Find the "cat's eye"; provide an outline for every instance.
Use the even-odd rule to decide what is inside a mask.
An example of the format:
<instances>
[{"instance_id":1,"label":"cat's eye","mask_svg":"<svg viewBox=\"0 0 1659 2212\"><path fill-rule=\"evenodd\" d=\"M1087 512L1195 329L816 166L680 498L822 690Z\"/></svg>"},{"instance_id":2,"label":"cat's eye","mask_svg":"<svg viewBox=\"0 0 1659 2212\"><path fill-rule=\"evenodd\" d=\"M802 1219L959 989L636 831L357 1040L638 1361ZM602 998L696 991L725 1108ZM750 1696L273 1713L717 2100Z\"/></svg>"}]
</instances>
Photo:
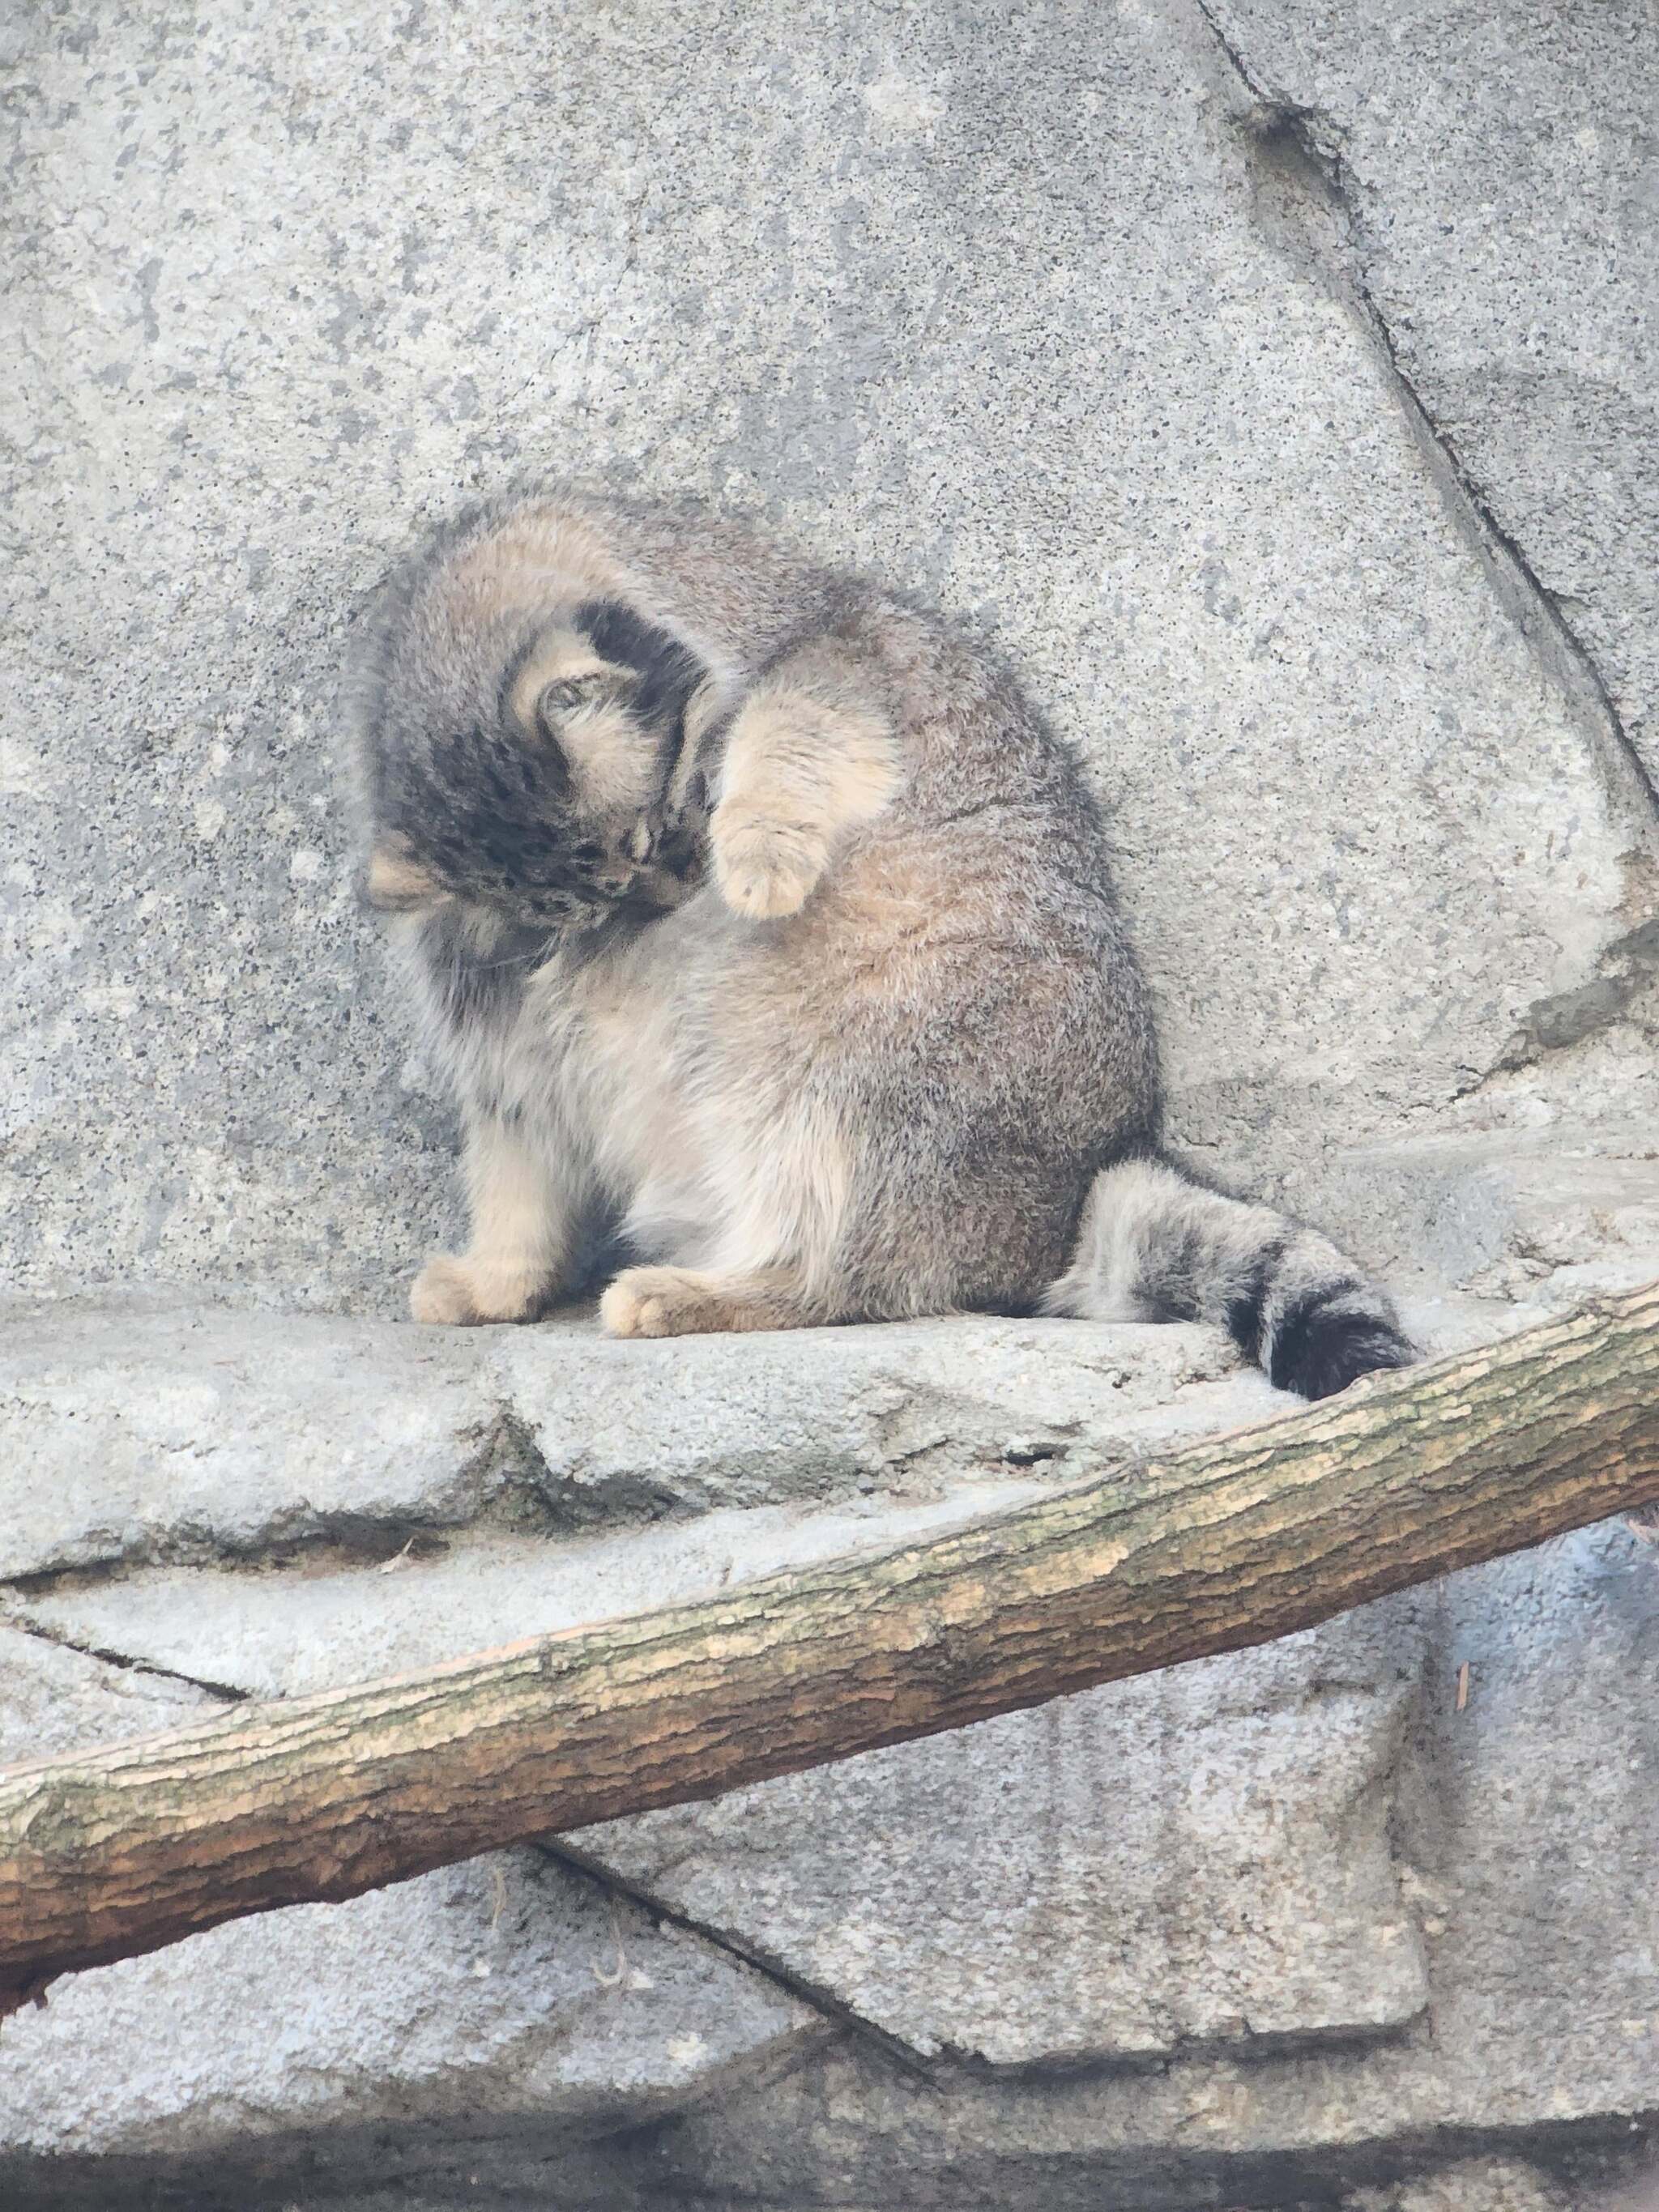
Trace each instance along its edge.
<instances>
[{"instance_id":1,"label":"cat's eye","mask_svg":"<svg viewBox=\"0 0 1659 2212\"><path fill-rule=\"evenodd\" d=\"M538 709L544 720L562 712L568 712L580 705L587 693L588 686L579 679L563 679L549 684L540 693Z\"/></svg>"}]
</instances>

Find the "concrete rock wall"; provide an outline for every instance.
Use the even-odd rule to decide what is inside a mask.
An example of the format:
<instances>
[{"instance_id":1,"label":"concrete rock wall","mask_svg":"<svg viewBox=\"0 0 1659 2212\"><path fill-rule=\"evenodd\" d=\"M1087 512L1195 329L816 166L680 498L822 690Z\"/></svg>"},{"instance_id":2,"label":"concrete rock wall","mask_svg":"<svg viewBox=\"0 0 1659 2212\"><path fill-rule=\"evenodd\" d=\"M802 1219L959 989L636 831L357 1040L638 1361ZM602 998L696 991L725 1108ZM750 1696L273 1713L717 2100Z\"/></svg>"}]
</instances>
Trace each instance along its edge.
<instances>
[{"instance_id":1,"label":"concrete rock wall","mask_svg":"<svg viewBox=\"0 0 1659 2212\"><path fill-rule=\"evenodd\" d=\"M1109 801L1126 895L1159 998L1176 1132L1197 1156L1328 1222L1394 1276L1431 1346L1481 1341L1596 1289L1657 1274L1659 507L1650 308L1659 281L1659 43L1641 0L956 0L947 4L208 5L19 8L0 21L12 374L0 384L8 562L0 766L8 1009L0 1177L0 1759L70 1747L669 1597L951 1520L1285 1406L1206 1332L993 1322L653 1346L606 1346L581 1322L460 1338L402 1325L402 1280L452 1221L449 1114L409 1046L359 913L336 775L335 676L354 614L420 520L522 473L567 473L741 506L939 600L1020 664ZM1659 1555L1608 1528L1250 1652L793 1780L212 1936L74 1982L0 2033L0 2195L23 2206L661 2208L1534 2212L1656 2201L1639 2154L1659 2115Z\"/></svg>"}]
</instances>

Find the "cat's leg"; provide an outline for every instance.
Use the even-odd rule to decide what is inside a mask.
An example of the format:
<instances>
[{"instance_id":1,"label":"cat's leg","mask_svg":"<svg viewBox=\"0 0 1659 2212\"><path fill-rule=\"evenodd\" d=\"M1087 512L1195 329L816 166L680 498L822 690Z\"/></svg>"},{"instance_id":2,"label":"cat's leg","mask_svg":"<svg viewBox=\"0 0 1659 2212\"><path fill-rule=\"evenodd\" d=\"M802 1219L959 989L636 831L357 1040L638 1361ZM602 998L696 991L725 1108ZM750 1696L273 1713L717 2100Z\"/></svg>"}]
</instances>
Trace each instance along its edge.
<instances>
[{"instance_id":1,"label":"cat's leg","mask_svg":"<svg viewBox=\"0 0 1659 2212\"><path fill-rule=\"evenodd\" d=\"M787 656L757 682L737 714L726 739L708 836L714 878L723 900L736 912L752 920L776 919L799 911L823 876L838 842L848 830L882 812L898 785L899 764L894 731L870 663L843 641L820 638Z\"/></svg>"},{"instance_id":2,"label":"cat's leg","mask_svg":"<svg viewBox=\"0 0 1659 2212\"><path fill-rule=\"evenodd\" d=\"M855 1214L860 1148L817 1087L737 1054L718 1079L703 1074L700 1183L709 1206L710 1239L697 1250L702 1265L645 1265L626 1269L611 1284L600 1302L600 1320L613 1336L648 1337L811 1328L861 1317L861 1291L841 1258L848 1216Z\"/></svg>"},{"instance_id":3,"label":"cat's leg","mask_svg":"<svg viewBox=\"0 0 1659 2212\"><path fill-rule=\"evenodd\" d=\"M417 1322L462 1325L532 1320L550 1302L569 1258L575 1216L571 1188L514 1122L476 1109L466 1115L463 1161L472 1226L470 1244L465 1255L434 1256L421 1271L412 1287L410 1305Z\"/></svg>"},{"instance_id":4,"label":"cat's leg","mask_svg":"<svg viewBox=\"0 0 1659 2212\"><path fill-rule=\"evenodd\" d=\"M789 1270L763 1269L748 1274L706 1272L663 1265L629 1268L617 1277L604 1293L599 1310L603 1326L614 1337L645 1338L797 1328L815 1324L826 1317L810 1305Z\"/></svg>"}]
</instances>

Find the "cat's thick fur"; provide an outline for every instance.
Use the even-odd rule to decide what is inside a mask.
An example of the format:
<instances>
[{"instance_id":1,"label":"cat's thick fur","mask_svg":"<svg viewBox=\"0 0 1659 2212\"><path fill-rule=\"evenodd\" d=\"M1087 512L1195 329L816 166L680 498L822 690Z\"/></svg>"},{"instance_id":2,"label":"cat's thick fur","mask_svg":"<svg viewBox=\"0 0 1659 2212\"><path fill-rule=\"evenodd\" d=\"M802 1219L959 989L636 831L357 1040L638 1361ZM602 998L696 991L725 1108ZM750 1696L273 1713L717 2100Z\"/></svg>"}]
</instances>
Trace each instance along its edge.
<instances>
[{"instance_id":1,"label":"cat's thick fur","mask_svg":"<svg viewBox=\"0 0 1659 2212\"><path fill-rule=\"evenodd\" d=\"M1112 898L1100 819L1073 762L1004 672L944 623L871 583L826 570L740 524L552 490L503 501L465 518L412 564L372 617L353 690L362 786L371 822L370 897L392 911L438 1054L461 1102L473 1231L468 1252L429 1261L412 1293L417 1319L463 1323L532 1317L570 1284L583 1236L610 1224L638 1257L605 1291L601 1317L620 1336L777 1328L977 1310L1120 1318L1212 1317L1283 1384L1314 1396L1411 1357L1386 1299L1321 1237L1195 1185L1158 1157L1158 1060L1146 993Z\"/></svg>"}]
</instances>

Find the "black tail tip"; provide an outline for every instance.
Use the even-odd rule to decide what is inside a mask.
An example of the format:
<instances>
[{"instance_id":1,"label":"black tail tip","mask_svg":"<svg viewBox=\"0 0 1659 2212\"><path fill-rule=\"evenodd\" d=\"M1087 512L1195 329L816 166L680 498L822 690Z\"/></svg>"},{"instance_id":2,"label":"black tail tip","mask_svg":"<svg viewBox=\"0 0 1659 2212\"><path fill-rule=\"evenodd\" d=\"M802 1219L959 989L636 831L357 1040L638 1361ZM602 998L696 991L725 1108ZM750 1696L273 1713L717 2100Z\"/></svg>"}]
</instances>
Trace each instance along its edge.
<instances>
[{"instance_id":1,"label":"black tail tip","mask_svg":"<svg viewBox=\"0 0 1659 2212\"><path fill-rule=\"evenodd\" d=\"M1273 1384L1314 1401L1334 1395L1365 1374L1396 1370L1414 1364L1420 1356L1417 1348L1386 1318L1376 1312L1334 1310L1316 1297L1292 1307L1279 1318L1273 1332L1268 1376Z\"/></svg>"}]
</instances>

